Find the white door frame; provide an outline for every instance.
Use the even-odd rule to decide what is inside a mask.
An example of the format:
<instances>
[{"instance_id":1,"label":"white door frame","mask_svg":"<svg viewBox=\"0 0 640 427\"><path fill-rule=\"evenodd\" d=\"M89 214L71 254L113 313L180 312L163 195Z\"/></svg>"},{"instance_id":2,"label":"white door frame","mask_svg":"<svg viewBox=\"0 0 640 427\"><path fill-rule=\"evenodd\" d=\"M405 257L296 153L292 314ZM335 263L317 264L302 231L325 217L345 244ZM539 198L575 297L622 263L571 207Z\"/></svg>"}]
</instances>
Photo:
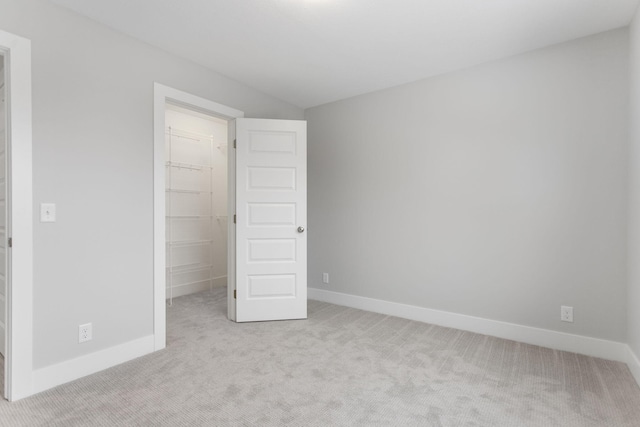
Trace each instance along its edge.
<instances>
[{"instance_id":1,"label":"white door frame","mask_svg":"<svg viewBox=\"0 0 640 427\"><path fill-rule=\"evenodd\" d=\"M165 106L167 102L215 116L230 121L236 118L244 118L244 112L223 105L158 83L154 83L154 161L153 165L154 199L154 212L153 216L154 232L154 332L154 350L160 350L166 346L166 279L165 204ZM228 183L230 189L228 193L230 198L235 188L231 179ZM232 260L231 243L228 247L229 260ZM229 163L233 157L229 155ZM228 153L234 151L229 148Z\"/></svg>"},{"instance_id":2,"label":"white door frame","mask_svg":"<svg viewBox=\"0 0 640 427\"><path fill-rule=\"evenodd\" d=\"M33 243L32 160L31 44L29 40L0 30L0 49L5 57L5 64L7 111L7 165L7 192L9 203L7 236L13 238L13 247L8 250L10 264L7 279L7 342L5 362L5 399L16 400L33 394Z\"/></svg>"}]
</instances>

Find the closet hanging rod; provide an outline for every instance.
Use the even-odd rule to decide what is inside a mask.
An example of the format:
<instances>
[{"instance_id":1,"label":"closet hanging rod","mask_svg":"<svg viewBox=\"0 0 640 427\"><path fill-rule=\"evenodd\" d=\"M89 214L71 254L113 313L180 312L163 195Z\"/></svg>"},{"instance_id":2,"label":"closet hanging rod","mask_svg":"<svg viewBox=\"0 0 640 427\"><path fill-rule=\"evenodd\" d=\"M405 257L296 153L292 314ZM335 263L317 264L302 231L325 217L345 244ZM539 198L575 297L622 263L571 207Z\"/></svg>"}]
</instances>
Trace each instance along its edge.
<instances>
[{"instance_id":1,"label":"closet hanging rod","mask_svg":"<svg viewBox=\"0 0 640 427\"><path fill-rule=\"evenodd\" d=\"M210 140L214 140L213 135L209 135L196 132L177 128L169 126L164 133L168 133L172 135L179 136L181 136L174 133L175 132L190 135L199 137Z\"/></svg>"},{"instance_id":2,"label":"closet hanging rod","mask_svg":"<svg viewBox=\"0 0 640 427\"><path fill-rule=\"evenodd\" d=\"M180 135L173 134L169 132L166 132L166 135L173 136L181 138L188 139L193 141L200 142L202 141L202 139L191 137Z\"/></svg>"}]
</instances>

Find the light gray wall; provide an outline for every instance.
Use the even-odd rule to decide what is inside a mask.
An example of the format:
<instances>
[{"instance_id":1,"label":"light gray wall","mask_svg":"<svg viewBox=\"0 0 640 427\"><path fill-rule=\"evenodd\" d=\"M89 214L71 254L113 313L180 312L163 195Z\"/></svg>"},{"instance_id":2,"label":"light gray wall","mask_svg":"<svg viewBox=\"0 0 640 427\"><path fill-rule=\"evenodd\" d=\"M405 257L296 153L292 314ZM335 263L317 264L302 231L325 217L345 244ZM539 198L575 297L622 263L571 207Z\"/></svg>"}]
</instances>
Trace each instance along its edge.
<instances>
[{"instance_id":1,"label":"light gray wall","mask_svg":"<svg viewBox=\"0 0 640 427\"><path fill-rule=\"evenodd\" d=\"M299 109L111 30L45 1L33 0L0 0L0 28L32 40L33 93L34 209L42 202L57 203L57 222L52 224L34 222L34 367L38 368L151 334L153 316L152 213L153 85L154 81L213 100L245 112L247 117L302 118L303 112ZM93 322L93 342L77 344L78 324Z\"/></svg>"},{"instance_id":2,"label":"light gray wall","mask_svg":"<svg viewBox=\"0 0 640 427\"><path fill-rule=\"evenodd\" d=\"M628 306L628 342L635 355L640 357L640 217L640 9L636 15L630 27L630 67L629 71L630 79L630 150L629 154L630 164L629 193L629 251L628 263L629 271Z\"/></svg>"},{"instance_id":3,"label":"light gray wall","mask_svg":"<svg viewBox=\"0 0 640 427\"><path fill-rule=\"evenodd\" d=\"M628 92L628 31L620 29L457 72L306 110L309 133L309 282L311 287L571 333L619 341L626 341L626 260ZM559 321L561 304L575 307L575 324ZM322 272L330 272L331 284L321 284Z\"/></svg>"}]
</instances>

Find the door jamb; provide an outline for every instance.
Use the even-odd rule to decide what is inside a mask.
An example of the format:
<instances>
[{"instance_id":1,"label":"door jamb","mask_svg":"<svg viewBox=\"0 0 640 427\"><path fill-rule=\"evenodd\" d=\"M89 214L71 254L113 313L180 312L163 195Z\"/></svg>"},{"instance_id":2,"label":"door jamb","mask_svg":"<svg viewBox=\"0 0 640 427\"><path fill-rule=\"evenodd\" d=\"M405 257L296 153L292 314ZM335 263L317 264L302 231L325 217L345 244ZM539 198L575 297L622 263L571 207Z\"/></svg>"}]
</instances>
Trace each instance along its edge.
<instances>
[{"instance_id":1,"label":"door jamb","mask_svg":"<svg viewBox=\"0 0 640 427\"><path fill-rule=\"evenodd\" d=\"M226 120L230 122L236 118L244 118L244 112L226 106L195 95L154 82L154 116L153 187L154 204L153 221L154 250L153 261L154 276L153 293L154 321L154 350L159 350L166 347L166 278L165 207L165 105L168 101L174 104L215 116ZM229 200L236 187L229 170L228 191ZM228 258L230 263L232 259L231 242L228 246ZM229 146L228 162L231 163L233 149ZM232 230L231 216L229 216L229 230ZM229 270L228 277L231 283L231 276Z\"/></svg>"},{"instance_id":2,"label":"door jamb","mask_svg":"<svg viewBox=\"0 0 640 427\"><path fill-rule=\"evenodd\" d=\"M32 123L31 50L30 40L0 30L0 47L5 57L5 91L7 102L7 184L7 193L10 200L7 227L7 237L12 237L13 247L8 251L10 263L7 278L7 313L5 361L5 398L12 401L26 397L33 394L33 240Z\"/></svg>"}]
</instances>

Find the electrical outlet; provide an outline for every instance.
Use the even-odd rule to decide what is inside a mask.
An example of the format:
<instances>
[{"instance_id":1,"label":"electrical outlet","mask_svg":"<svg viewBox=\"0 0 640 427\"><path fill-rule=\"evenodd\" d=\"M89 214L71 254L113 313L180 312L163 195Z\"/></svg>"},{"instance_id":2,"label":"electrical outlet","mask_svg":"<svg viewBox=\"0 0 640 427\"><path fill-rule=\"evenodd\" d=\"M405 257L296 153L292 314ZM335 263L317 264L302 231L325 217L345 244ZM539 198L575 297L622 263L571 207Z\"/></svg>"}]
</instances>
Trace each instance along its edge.
<instances>
[{"instance_id":1,"label":"electrical outlet","mask_svg":"<svg viewBox=\"0 0 640 427\"><path fill-rule=\"evenodd\" d=\"M561 320L565 322L573 322L573 307L569 306L561 306Z\"/></svg>"},{"instance_id":2,"label":"electrical outlet","mask_svg":"<svg viewBox=\"0 0 640 427\"><path fill-rule=\"evenodd\" d=\"M88 324L79 325L79 333L78 342L81 343L92 340L92 324L90 323L86 323Z\"/></svg>"},{"instance_id":3,"label":"electrical outlet","mask_svg":"<svg viewBox=\"0 0 640 427\"><path fill-rule=\"evenodd\" d=\"M322 278L322 280L324 284L328 284L329 282L329 273L323 273Z\"/></svg>"}]
</instances>

